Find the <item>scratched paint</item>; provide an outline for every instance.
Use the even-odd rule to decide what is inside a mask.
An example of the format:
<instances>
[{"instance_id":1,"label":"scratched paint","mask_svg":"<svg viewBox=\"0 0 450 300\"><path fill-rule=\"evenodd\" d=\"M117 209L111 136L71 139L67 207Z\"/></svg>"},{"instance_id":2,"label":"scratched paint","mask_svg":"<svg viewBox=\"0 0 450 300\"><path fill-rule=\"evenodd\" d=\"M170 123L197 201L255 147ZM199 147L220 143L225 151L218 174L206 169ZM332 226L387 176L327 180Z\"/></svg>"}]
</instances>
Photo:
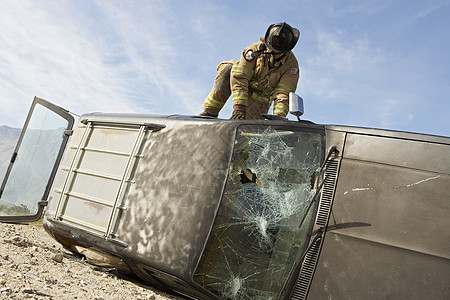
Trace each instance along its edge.
<instances>
[{"instance_id":1,"label":"scratched paint","mask_svg":"<svg viewBox=\"0 0 450 300\"><path fill-rule=\"evenodd\" d=\"M426 182L430 180L439 179L437 178L441 177L441 175L437 175L437 176L427 178L411 184L406 185L406 187L410 187L416 185Z\"/></svg>"},{"instance_id":2,"label":"scratched paint","mask_svg":"<svg viewBox=\"0 0 450 300\"><path fill-rule=\"evenodd\" d=\"M354 188L350 191L354 192L369 191L374 189L372 188ZM349 191L345 191L344 194L345 195L349 193Z\"/></svg>"}]
</instances>

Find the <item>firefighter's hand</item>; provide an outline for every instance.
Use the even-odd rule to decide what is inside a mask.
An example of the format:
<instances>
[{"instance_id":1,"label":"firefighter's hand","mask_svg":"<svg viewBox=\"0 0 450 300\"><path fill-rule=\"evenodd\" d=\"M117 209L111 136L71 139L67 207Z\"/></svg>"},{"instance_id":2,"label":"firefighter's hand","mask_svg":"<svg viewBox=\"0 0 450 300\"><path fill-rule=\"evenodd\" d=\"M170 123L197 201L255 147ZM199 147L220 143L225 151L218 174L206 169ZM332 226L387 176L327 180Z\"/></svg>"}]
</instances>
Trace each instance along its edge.
<instances>
[{"instance_id":1,"label":"firefighter's hand","mask_svg":"<svg viewBox=\"0 0 450 300\"><path fill-rule=\"evenodd\" d=\"M286 121L289 119L286 117L281 115L275 114L274 116L273 114L273 119L271 120L277 120Z\"/></svg>"},{"instance_id":2,"label":"firefighter's hand","mask_svg":"<svg viewBox=\"0 0 450 300\"><path fill-rule=\"evenodd\" d=\"M245 111L239 110L234 110L230 119L238 120L239 119L245 119Z\"/></svg>"},{"instance_id":3,"label":"firefighter's hand","mask_svg":"<svg viewBox=\"0 0 450 300\"><path fill-rule=\"evenodd\" d=\"M239 119L245 119L246 114L245 109L247 108L243 105L235 105L233 106L234 110L230 119L238 120Z\"/></svg>"}]
</instances>

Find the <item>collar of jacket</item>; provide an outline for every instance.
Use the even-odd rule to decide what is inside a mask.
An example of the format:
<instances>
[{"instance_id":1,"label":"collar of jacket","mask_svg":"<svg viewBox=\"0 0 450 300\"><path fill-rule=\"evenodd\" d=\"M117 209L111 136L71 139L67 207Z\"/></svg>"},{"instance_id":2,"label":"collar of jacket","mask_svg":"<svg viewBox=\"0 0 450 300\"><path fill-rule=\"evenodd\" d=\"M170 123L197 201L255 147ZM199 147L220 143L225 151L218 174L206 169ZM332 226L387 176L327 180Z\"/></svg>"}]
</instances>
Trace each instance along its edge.
<instances>
[{"instance_id":1,"label":"collar of jacket","mask_svg":"<svg viewBox=\"0 0 450 300\"><path fill-rule=\"evenodd\" d=\"M288 51L281 57L279 61L278 61L281 65L285 63L288 59L290 57L293 55L292 51ZM261 37L260 40L261 40L260 45L257 47L259 51L260 50L266 47L264 43L264 37ZM267 55L266 56L269 60L269 56ZM267 49L265 50L269 51L271 50Z\"/></svg>"},{"instance_id":2,"label":"collar of jacket","mask_svg":"<svg viewBox=\"0 0 450 300\"><path fill-rule=\"evenodd\" d=\"M280 64L284 64L292 54L292 53L293 52L289 51L287 52L280 58L279 62Z\"/></svg>"}]
</instances>

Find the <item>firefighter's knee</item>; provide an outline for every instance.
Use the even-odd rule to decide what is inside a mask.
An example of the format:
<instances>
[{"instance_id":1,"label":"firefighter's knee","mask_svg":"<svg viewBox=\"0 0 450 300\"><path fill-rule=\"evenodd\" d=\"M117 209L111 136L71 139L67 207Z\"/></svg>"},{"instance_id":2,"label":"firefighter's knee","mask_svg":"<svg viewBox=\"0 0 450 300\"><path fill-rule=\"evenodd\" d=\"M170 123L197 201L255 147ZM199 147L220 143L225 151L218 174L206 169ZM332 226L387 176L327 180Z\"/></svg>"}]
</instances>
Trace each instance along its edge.
<instances>
[{"instance_id":1,"label":"firefighter's knee","mask_svg":"<svg viewBox=\"0 0 450 300\"><path fill-rule=\"evenodd\" d=\"M219 93L223 95L231 95L230 77L232 66L232 64L227 64L221 68L215 80L213 88L215 90Z\"/></svg>"}]
</instances>

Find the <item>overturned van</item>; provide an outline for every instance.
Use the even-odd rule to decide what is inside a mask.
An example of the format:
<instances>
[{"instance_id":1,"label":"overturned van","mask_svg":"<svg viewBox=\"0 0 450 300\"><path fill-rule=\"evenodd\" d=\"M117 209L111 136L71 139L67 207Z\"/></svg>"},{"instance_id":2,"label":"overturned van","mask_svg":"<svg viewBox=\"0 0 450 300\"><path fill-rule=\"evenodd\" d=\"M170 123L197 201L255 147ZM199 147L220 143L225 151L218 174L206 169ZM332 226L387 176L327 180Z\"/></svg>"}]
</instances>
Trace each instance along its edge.
<instances>
[{"instance_id":1,"label":"overturned van","mask_svg":"<svg viewBox=\"0 0 450 300\"><path fill-rule=\"evenodd\" d=\"M256 120L224 120L175 115L165 116L129 114L88 114L81 116L72 131L73 118L62 109L36 97L0 191L0 220L12 222L24 222L38 219L45 209L44 226L49 233L70 251L86 254L90 251L108 258L108 262L120 270L131 273L153 286L193 299L312 299L448 298L450 294L450 217L450 138L384 130L314 124L306 121Z\"/></svg>"}]
</instances>

